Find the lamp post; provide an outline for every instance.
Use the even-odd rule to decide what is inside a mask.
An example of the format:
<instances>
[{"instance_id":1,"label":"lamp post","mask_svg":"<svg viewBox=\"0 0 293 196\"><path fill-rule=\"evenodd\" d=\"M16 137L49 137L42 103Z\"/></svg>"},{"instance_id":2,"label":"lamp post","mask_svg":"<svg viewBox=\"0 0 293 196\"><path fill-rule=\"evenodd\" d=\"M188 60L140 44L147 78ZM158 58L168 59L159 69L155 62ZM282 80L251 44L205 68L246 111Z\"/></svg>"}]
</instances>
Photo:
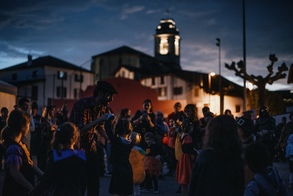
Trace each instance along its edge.
<instances>
[{"instance_id":1,"label":"lamp post","mask_svg":"<svg viewBox=\"0 0 293 196\"><path fill-rule=\"evenodd\" d=\"M220 38L216 38L216 42L217 40L216 46L218 46L219 50L219 89L220 105L220 114L223 114L224 106L224 98L222 90L221 77L221 42Z\"/></svg>"},{"instance_id":2,"label":"lamp post","mask_svg":"<svg viewBox=\"0 0 293 196\"><path fill-rule=\"evenodd\" d=\"M210 100L210 96L212 92L211 81L211 77L215 76L215 73L214 72L210 72L208 75L208 89L209 93L208 91L209 95L209 105L211 108Z\"/></svg>"},{"instance_id":3,"label":"lamp post","mask_svg":"<svg viewBox=\"0 0 293 196\"><path fill-rule=\"evenodd\" d=\"M243 61L244 65L243 69L245 73L246 71L246 27L245 6L245 0L242 0L243 5L242 9L243 7ZM244 77L243 82L243 111L246 111L247 92L246 91L246 80Z\"/></svg>"}]
</instances>

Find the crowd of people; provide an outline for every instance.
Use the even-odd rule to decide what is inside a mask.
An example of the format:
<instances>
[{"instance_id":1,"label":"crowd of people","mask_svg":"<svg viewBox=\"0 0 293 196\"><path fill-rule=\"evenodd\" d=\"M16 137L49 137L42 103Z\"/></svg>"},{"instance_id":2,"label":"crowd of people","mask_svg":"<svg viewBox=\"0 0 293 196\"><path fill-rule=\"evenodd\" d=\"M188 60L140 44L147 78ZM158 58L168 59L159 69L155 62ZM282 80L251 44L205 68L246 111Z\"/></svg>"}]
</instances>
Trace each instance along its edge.
<instances>
[{"instance_id":1,"label":"crowd of people","mask_svg":"<svg viewBox=\"0 0 293 196\"><path fill-rule=\"evenodd\" d=\"M5 159L4 165L0 165L5 173L2 195L88 195L100 195L100 176L105 175L111 176L108 192L114 195L139 195L144 192L152 192L157 195L160 191L159 177L170 176L178 183L177 193L184 195L288 195L287 188L293 188L293 113L290 114L290 123L283 118L282 123L276 125L275 120L269 113L267 106L261 106L259 110L259 116L254 122L251 117L251 111L245 111L241 117L235 117L228 108L223 115L216 115L206 106L202 108L202 118L198 118L196 105L189 103L183 108L180 102L175 103L173 107L174 111L166 116L159 110L155 111L151 99L145 99L140 110L139 108L131 118L131 110L127 108L121 110L120 116L116 117L109 105L117 91L111 84L105 81L98 81L92 96L78 99L69 113L66 104L57 112L53 104L42 109L42 114L38 114L38 104L24 97L19 99L16 108L10 112L4 106L1 110L0 126L1 130L1 142L0 157ZM289 187L285 186L284 180L273 166L273 161L287 161L290 170ZM167 173L163 173L164 162L167 164ZM34 154L37 158L37 164L31 159Z\"/></svg>"}]
</instances>

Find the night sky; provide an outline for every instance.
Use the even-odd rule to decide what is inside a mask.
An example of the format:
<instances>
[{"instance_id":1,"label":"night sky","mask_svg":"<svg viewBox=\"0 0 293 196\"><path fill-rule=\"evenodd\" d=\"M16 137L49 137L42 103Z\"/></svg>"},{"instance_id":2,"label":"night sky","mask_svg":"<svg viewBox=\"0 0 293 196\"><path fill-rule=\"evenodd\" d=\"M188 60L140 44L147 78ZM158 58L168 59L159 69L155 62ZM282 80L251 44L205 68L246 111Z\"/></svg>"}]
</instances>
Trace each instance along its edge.
<instances>
[{"instance_id":1,"label":"night sky","mask_svg":"<svg viewBox=\"0 0 293 196\"><path fill-rule=\"evenodd\" d=\"M49 55L88 69L90 68L90 60L92 56L126 45L154 57L154 38L155 30L161 19L170 17L174 19L181 35L181 67L185 70L197 71L207 73L212 72L219 73L219 49L216 45L216 38L221 38L221 70L223 76L242 85L242 79L234 77L234 72L223 67L225 63L237 62L243 58L243 33L242 0L124 0L73 0L69 1L61 0L1 0L0 5L0 69L27 61L27 55L31 54L34 58ZM293 0L251 0L246 2L246 50L247 72L250 74L266 76L268 72L266 67L270 62L268 58L270 54L276 54L278 60L274 67L274 72L284 61L289 68L293 61ZM292 89L292 85L287 85L287 78L266 86L269 90Z\"/></svg>"}]
</instances>

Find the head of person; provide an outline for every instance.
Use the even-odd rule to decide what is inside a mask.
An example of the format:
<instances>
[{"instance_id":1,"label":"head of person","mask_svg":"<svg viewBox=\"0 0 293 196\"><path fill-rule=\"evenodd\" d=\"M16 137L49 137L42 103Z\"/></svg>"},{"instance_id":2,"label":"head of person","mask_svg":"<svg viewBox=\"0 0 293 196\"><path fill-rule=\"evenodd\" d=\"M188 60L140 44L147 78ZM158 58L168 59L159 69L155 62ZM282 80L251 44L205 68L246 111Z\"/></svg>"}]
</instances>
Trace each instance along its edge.
<instances>
[{"instance_id":1,"label":"head of person","mask_svg":"<svg viewBox=\"0 0 293 196\"><path fill-rule=\"evenodd\" d=\"M206 106L205 105L202 109L202 114L205 115L205 113L210 112L210 108Z\"/></svg>"},{"instance_id":2,"label":"head of person","mask_svg":"<svg viewBox=\"0 0 293 196\"><path fill-rule=\"evenodd\" d=\"M67 148L71 148L77 143L79 136L79 132L74 124L70 122L66 122L62 124L61 124L55 132L53 142L53 148L57 150L59 150Z\"/></svg>"},{"instance_id":3,"label":"head of person","mask_svg":"<svg viewBox=\"0 0 293 196\"><path fill-rule=\"evenodd\" d=\"M156 122L163 122L164 120L164 115L162 111L157 111L155 115L156 117Z\"/></svg>"},{"instance_id":4,"label":"head of person","mask_svg":"<svg viewBox=\"0 0 293 196\"><path fill-rule=\"evenodd\" d=\"M243 113L243 117L246 118L250 118L251 119L253 111L249 110L250 111L244 111Z\"/></svg>"},{"instance_id":5,"label":"head of person","mask_svg":"<svg viewBox=\"0 0 293 196\"><path fill-rule=\"evenodd\" d=\"M26 111L28 111L29 105L30 102L28 98L24 97L22 99L21 97L18 101L18 106L21 110Z\"/></svg>"},{"instance_id":6,"label":"head of person","mask_svg":"<svg viewBox=\"0 0 293 196\"><path fill-rule=\"evenodd\" d=\"M204 142L204 148L207 149L211 149L218 154L219 157L223 159L237 159L241 157L242 151L242 143L237 130L237 124L234 118L230 116L226 115L220 115L215 117L209 122L207 126L206 131Z\"/></svg>"},{"instance_id":7,"label":"head of person","mask_svg":"<svg viewBox=\"0 0 293 196\"><path fill-rule=\"evenodd\" d=\"M176 113L181 111L182 106L180 102L176 102L174 105L174 112Z\"/></svg>"},{"instance_id":8,"label":"head of person","mask_svg":"<svg viewBox=\"0 0 293 196\"><path fill-rule=\"evenodd\" d=\"M153 144L155 140L154 134L151 132L147 132L147 134L146 132L144 136L146 144L149 145Z\"/></svg>"},{"instance_id":9,"label":"head of person","mask_svg":"<svg viewBox=\"0 0 293 196\"><path fill-rule=\"evenodd\" d=\"M192 120L197 119L197 109L195 104L187 104L184 109L185 115L186 113L187 118L192 119Z\"/></svg>"},{"instance_id":10,"label":"head of person","mask_svg":"<svg viewBox=\"0 0 293 196\"><path fill-rule=\"evenodd\" d=\"M19 108L20 110L19 105L15 104L17 105L12 106L14 107L14 110L19 110Z\"/></svg>"},{"instance_id":11,"label":"head of person","mask_svg":"<svg viewBox=\"0 0 293 196\"><path fill-rule=\"evenodd\" d=\"M282 118L282 123L285 124L286 124L287 120L287 119L284 115ZM290 120L291 118L291 112L290 114ZM292 112L292 114L293 114L293 113Z\"/></svg>"},{"instance_id":12,"label":"head of person","mask_svg":"<svg viewBox=\"0 0 293 196\"><path fill-rule=\"evenodd\" d=\"M259 115L261 118L264 117L268 117L269 116L268 107L266 106L261 106L259 111Z\"/></svg>"},{"instance_id":13,"label":"head of person","mask_svg":"<svg viewBox=\"0 0 293 196\"><path fill-rule=\"evenodd\" d=\"M144 99L143 106L143 110L149 112L147 113L153 112L153 108L152 103L150 99L146 99L145 101Z\"/></svg>"},{"instance_id":14,"label":"head of person","mask_svg":"<svg viewBox=\"0 0 293 196\"><path fill-rule=\"evenodd\" d=\"M56 106L54 105L48 105L46 108L45 117L51 117L55 116L56 108Z\"/></svg>"},{"instance_id":15,"label":"head of person","mask_svg":"<svg viewBox=\"0 0 293 196\"><path fill-rule=\"evenodd\" d=\"M266 167L270 165L270 153L267 147L264 143L260 142L253 142L245 147L244 152L244 156L248 166L253 172L257 173L261 173L265 171Z\"/></svg>"},{"instance_id":16,"label":"head of person","mask_svg":"<svg viewBox=\"0 0 293 196\"><path fill-rule=\"evenodd\" d=\"M123 108L125 109L121 109L120 116L120 118L125 118L126 119L130 118L131 114L131 110L128 108Z\"/></svg>"},{"instance_id":17,"label":"head of person","mask_svg":"<svg viewBox=\"0 0 293 196\"><path fill-rule=\"evenodd\" d=\"M224 113L225 115L229 115L232 116L232 113L230 109L226 109Z\"/></svg>"},{"instance_id":18,"label":"head of person","mask_svg":"<svg viewBox=\"0 0 293 196\"><path fill-rule=\"evenodd\" d=\"M236 119L237 125L239 136L240 136L242 140L244 140L250 137L251 135L252 137L253 131L253 123L252 125L250 120L244 117L240 117Z\"/></svg>"},{"instance_id":19,"label":"head of person","mask_svg":"<svg viewBox=\"0 0 293 196\"><path fill-rule=\"evenodd\" d=\"M130 121L126 119L119 119L115 127L115 133L119 136L121 136L127 138L129 137L131 133L133 128L132 129L132 125Z\"/></svg>"},{"instance_id":20,"label":"head of person","mask_svg":"<svg viewBox=\"0 0 293 196\"><path fill-rule=\"evenodd\" d=\"M132 132L130 138L133 144L136 145L140 144L141 140L141 134L136 132Z\"/></svg>"},{"instance_id":21,"label":"head of person","mask_svg":"<svg viewBox=\"0 0 293 196\"><path fill-rule=\"evenodd\" d=\"M20 134L23 136L27 135L27 134L29 131L30 123L31 119L30 115L26 112L22 110L14 110L10 112L7 121L7 126L4 128L3 133L4 134L5 132L5 137L3 134L4 141L8 136L11 140L12 139L16 137Z\"/></svg>"},{"instance_id":22,"label":"head of person","mask_svg":"<svg viewBox=\"0 0 293 196\"><path fill-rule=\"evenodd\" d=\"M8 117L9 111L6 107L2 107L1 110L1 114L2 118L6 119Z\"/></svg>"},{"instance_id":23,"label":"head of person","mask_svg":"<svg viewBox=\"0 0 293 196\"><path fill-rule=\"evenodd\" d=\"M109 105L110 102L113 101L113 94L118 94L118 93L115 89L109 82L103 81L97 81L96 87L95 88L93 92L93 95L95 99L96 105L101 105L105 106Z\"/></svg>"},{"instance_id":24,"label":"head of person","mask_svg":"<svg viewBox=\"0 0 293 196\"><path fill-rule=\"evenodd\" d=\"M38 105L36 101L33 101L31 104L31 110L32 114L36 114L38 109Z\"/></svg>"}]
</instances>

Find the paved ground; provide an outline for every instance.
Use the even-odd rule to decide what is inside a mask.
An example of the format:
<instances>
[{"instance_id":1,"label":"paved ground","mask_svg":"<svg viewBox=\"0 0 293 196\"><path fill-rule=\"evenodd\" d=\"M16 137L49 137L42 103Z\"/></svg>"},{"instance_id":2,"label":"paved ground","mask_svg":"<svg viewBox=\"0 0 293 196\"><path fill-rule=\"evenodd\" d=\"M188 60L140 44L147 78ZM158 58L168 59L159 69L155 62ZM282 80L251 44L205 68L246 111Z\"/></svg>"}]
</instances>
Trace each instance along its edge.
<instances>
[{"instance_id":1,"label":"paved ground","mask_svg":"<svg viewBox=\"0 0 293 196\"><path fill-rule=\"evenodd\" d=\"M178 185L175 180L175 177L173 177L165 176L164 179L159 179L159 194L157 195L166 195L170 196L175 195L173 196L180 195L181 194L176 193L177 188L178 190ZM289 170L288 163L280 162L275 162L274 165L280 173L280 174L283 178L287 186L288 184ZM108 189L111 177L107 176L103 177L102 176L100 180L101 182L101 189L100 194L101 196L105 196L112 195L108 193ZM0 196L1 196L2 190L2 186L4 177L4 173L2 170L0 173ZM141 193L142 196L145 195L155 195L151 192L147 192L149 193ZM289 195L293 195L293 190L291 189L287 191L289 191Z\"/></svg>"}]
</instances>

